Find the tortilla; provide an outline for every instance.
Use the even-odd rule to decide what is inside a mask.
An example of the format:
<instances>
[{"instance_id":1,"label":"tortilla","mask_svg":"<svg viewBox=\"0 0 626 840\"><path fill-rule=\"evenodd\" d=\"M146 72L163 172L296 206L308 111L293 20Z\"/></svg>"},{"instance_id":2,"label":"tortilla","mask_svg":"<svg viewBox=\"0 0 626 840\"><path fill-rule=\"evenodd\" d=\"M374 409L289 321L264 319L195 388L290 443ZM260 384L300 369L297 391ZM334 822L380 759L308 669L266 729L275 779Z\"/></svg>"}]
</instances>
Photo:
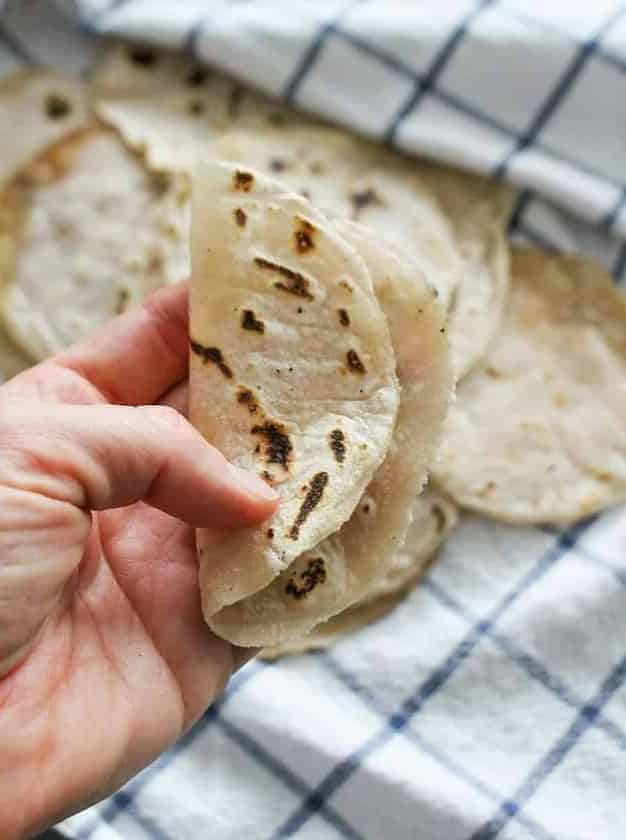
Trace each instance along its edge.
<instances>
[{"instance_id":1,"label":"tortilla","mask_svg":"<svg viewBox=\"0 0 626 840\"><path fill-rule=\"evenodd\" d=\"M336 531L348 519L389 447L399 402L393 351L385 318L374 295L368 270L359 255L305 200L255 172L224 164L207 163L200 169L194 185L191 306L190 421L234 464L256 472L278 490L282 501L273 519L258 528L234 532L215 529L198 531L203 615L213 627L219 610L263 588L302 554Z\"/></svg>"},{"instance_id":2,"label":"tortilla","mask_svg":"<svg viewBox=\"0 0 626 840\"><path fill-rule=\"evenodd\" d=\"M439 459L432 469L437 483L461 505L506 521L518 523L571 523L626 498L626 299L602 267L574 256L550 256L534 250L518 250L513 252L511 296L502 329L483 366L460 383L457 399L449 413Z\"/></svg>"},{"instance_id":3,"label":"tortilla","mask_svg":"<svg viewBox=\"0 0 626 840\"><path fill-rule=\"evenodd\" d=\"M58 142L37 157L8 184L0 196L0 282L3 288L3 314L10 336L31 359L39 361L73 343L112 316L136 304L157 287L188 277L189 188L185 178L148 170L137 156L127 150L113 131L94 125Z\"/></svg>"},{"instance_id":4,"label":"tortilla","mask_svg":"<svg viewBox=\"0 0 626 840\"><path fill-rule=\"evenodd\" d=\"M306 636L264 649L260 658L273 659L286 655L324 649L350 633L356 632L391 612L416 585L430 566L438 550L458 521L458 511L450 500L434 488L428 487L416 499L412 510L413 517L404 546L394 557L394 561L385 578L361 601L313 628Z\"/></svg>"},{"instance_id":5,"label":"tortilla","mask_svg":"<svg viewBox=\"0 0 626 840\"><path fill-rule=\"evenodd\" d=\"M451 391L451 379L445 327L445 315L434 293L416 266L401 259L366 228L346 221L335 221L335 228L359 251L369 269L377 297L389 323L401 390L400 406L392 443L385 459L373 478L350 519L341 528L297 558L263 590L222 610L211 618L209 623L214 632L239 645L267 646L301 636L318 624L360 600L385 577L404 541L410 524L413 501L425 484L428 467L438 440Z\"/></svg>"},{"instance_id":6,"label":"tortilla","mask_svg":"<svg viewBox=\"0 0 626 840\"><path fill-rule=\"evenodd\" d=\"M51 70L39 69L20 72L0 81L0 125L8 129L0 132L0 186L10 178L35 155L54 142L85 125L90 118L84 87L79 81L62 76Z\"/></svg>"},{"instance_id":7,"label":"tortilla","mask_svg":"<svg viewBox=\"0 0 626 840\"><path fill-rule=\"evenodd\" d=\"M345 132L328 128L288 127L278 131L233 132L214 142L213 152L218 158L242 163L276 175L286 184L309 199L313 205L331 217L354 220L371 228L389 244L417 263L431 284L436 288L443 306L447 307L460 280L463 262L448 219L430 189L419 176L412 160Z\"/></svg>"},{"instance_id":8,"label":"tortilla","mask_svg":"<svg viewBox=\"0 0 626 840\"><path fill-rule=\"evenodd\" d=\"M180 52L138 45L116 44L105 50L93 76L91 88L97 114L107 123L116 128L131 147L145 154L147 162L156 168L192 172L198 160L206 158L213 138L233 128L249 127L260 128L301 120L297 112L184 55Z\"/></svg>"},{"instance_id":9,"label":"tortilla","mask_svg":"<svg viewBox=\"0 0 626 840\"><path fill-rule=\"evenodd\" d=\"M498 331L503 315L509 286L510 262L507 226L515 194L509 187L490 180L431 163L420 163L417 168L421 176L432 190L451 222L464 265L450 304L448 318L453 366L457 380L465 376L484 356Z\"/></svg>"}]
</instances>

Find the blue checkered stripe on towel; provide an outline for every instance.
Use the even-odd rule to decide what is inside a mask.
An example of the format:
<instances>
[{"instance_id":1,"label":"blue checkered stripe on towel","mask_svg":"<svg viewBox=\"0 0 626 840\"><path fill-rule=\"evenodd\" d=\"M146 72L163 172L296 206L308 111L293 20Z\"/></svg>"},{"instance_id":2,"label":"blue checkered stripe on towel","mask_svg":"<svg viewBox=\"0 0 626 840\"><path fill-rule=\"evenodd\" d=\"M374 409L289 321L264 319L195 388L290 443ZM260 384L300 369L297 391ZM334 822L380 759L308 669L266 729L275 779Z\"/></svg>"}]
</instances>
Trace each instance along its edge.
<instances>
[{"instance_id":1,"label":"blue checkered stripe on towel","mask_svg":"<svg viewBox=\"0 0 626 840\"><path fill-rule=\"evenodd\" d=\"M364 838L374 840L624 840L626 828L626 511L619 509L567 529L513 528L468 516L421 587L386 620L338 643L331 651L270 664L254 662L235 677L227 693L177 745L106 802L66 822L66 833L81 840L212 838ZM582 14L555 3L492 0L431 3L429 15L442 17L436 38L419 37L417 5L368 0L309 4L188 2L175 4L120 0L113 2L78 2L84 53L89 54L96 32L142 36L186 49L240 74L247 42L238 33L252 31L269 52L255 64L256 81L269 90L409 150L426 151L523 184L511 224L511 237L552 250L579 250L602 260L620 281L626 272L626 245L608 232L625 232L626 11L623 4L598 0ZM481 49L494 31L510 33L504 47L533 42L554 45L552 62L535 69L532 50L510 80L506 64L485 66ZM12 3L0 29L0 70L41 58ZM409 15L406 27L388 25L390 9ZM292 14L305 38L295 39L284 18ZM553 203L576 210L594 226L556 210ZM590 122L571 134L577 108ZM607 122L606 99L613 101L613 130ZM591 127L597 135L596 152L589 144ZM279 62L270 47L284 45Z\"/></svg>"}]
</instances>

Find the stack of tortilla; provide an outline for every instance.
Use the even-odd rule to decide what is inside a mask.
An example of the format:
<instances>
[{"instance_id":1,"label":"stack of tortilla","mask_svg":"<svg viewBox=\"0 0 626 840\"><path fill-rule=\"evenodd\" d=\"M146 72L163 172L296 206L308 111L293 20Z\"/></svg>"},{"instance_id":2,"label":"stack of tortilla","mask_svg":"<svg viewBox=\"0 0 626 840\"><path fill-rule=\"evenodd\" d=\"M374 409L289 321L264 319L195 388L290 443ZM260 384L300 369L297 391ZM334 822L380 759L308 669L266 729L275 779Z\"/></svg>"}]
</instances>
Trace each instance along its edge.
<instances>
[{"instance_id":1,"label":"stack of tortilla","mask_svg":"<svg viewBox=\"0 0 626 840\"><path fill-rule=\"evenodd\" d=\"M601 267L575 257L512 249L505 235L514 195L500 184L393 152L312 119L179 55L141 46L109 45L87 86L45 71L21 74L0 86L0 115L14 130L0 139L0 278L2 282L0 368L5 377L54 354L163 285L191 276L190 420L234 463L254 471L277 490L282 502L274 517L260 528L197 533L204 617L213 631L236 644L263 647L268 657L323 646L388 612L416 584L459 519L459 508L514 523L572 523L626 498L626 299Z\"/></svg>"}]
</instances>

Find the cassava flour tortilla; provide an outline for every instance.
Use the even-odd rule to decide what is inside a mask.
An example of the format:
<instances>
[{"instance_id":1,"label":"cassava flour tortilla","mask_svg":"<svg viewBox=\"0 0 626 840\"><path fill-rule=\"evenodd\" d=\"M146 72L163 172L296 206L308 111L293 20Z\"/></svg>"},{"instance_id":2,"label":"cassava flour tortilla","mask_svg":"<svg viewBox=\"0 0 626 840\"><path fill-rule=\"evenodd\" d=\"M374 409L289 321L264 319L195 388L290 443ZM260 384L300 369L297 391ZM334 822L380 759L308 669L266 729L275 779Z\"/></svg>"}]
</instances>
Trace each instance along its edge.
<instances>
[{"instance_id":1,"label":"cassava flour tortilla","mask_svg":"<svg viewBox=\"0 0 626 840\"><path fill-rule=\"evenodd\" d=\"M458 522L458 509L449 499L435 488L427 487L415 500L412 510L412 520L402 549L394 555L393 562L386 575L371 589L363 600L315 627L304 637L288 640L273 647L265 648L260 656L266 659L274 659L284 655L324 649L350 633L354 633L388 614L400 603L419 581L434 559L437 551Z\"/></svg>"},{"instance_id":2,"label":"cassava flour tortilla","mask_svg":"<svg viewBox=\"0 0 626 840\"><path fill-rule=\"evenodd\" d=\"M147 162L154 167L191 173L197 162L208 157L212 140L226 131L239 128L265 128L301 120L297 112L243 85L215 69L200 64L179 52L140 45L112 44L105 49L93 75L90 87L97 115L119 131L129 145L145 154Z\"/></svg>"},{"instance_id":3,"label":"cassava flour tortilla","mask_svg":"<svg viewBox=\"0 0 626 840\"><path fill-rule=\"evenodd\" d=\"M461 278L463 262L451 225L432 191L420 177L409 159L344 131L327 128L287 126L273 131L234 132L215 141L213 152L218 158L242 163L276 175L284 183L310 200L313 205L331 217L352 220L371 228L379 237L417 263L437 290L442 306L447 307Z\"/></svg>"},{"instance_id":4,"label":"cassava flour tortilla","mask_svg":"<svg viewBox=\"0 0 626 840\"><path fill-rule=\"evenodd\" d=\"M137 155L127 150L114 131L94 124L58 142L37 156L8 183L0 195L0 276L4 322L15 343L35 361L44 359L76 341L109 318L136 304L154 289L189 276L188 228L190 207L187 177L149 170Z\"/></svg>"},{"instance_id":5,"label":"cassava flour tortilla","mask_svg":"<svg viewBox=\"0 0 626 840\"><path fill-rule=\"evenodd\" d=\"M451 385L444 312L418 267L401 259L366 228L346 221L335 221L335 229L356 248L368 267L377 297L389 323L401 393L400 406L393 438L385 459L365 491L351 517L341 528L297 557L264 589L225 608L210 618L209 624L216 633L240 645L269 645L300 636L365 596L383 580L403 545L410 522L413 501L424 485L451 392Z\"/></svg>"},{"instance_id":6,"label":"cassava flour tortilla","mask_svg":"<svg viewBox=\"0 0 626 840\"><path fill-rule=\"evenodd\" d=\"M502 328L483 365L459 385L456 401L449 413L439 459L432 470L438 484L463 506L506 521L525 523L568 523L595 512L626 497L626 298L601 267L573 256L550 256L531 249L513 252L511 294Z\"/></svg>"},{"instance_id":7,"label":"cassava flour tortilla","mask_svg":"<svg viewBox=\"0 0 626 840\"><path fill-rule=\"evenodd\" d=\"M434 164L419 162L418 171L424 181L432 190L450 220L463 262L463 269L449 305L448 322L453 367L457 380L466 375L484 356L498 331L503 315L509 287L510 263L507 227L515 194L509 187L486 179Z\"/></svg>"},{"instance_id":8,"label":"cassava flour tortilla","mask_svg":"<svg viewBox=\"0 0 626 840\"><path fill-rule=\"evenodd\" d=\"M190 306L190 419L203 435L235 464L255 472L278 490L282 502L274 517L259 528L240 531L201 530L198 535L203 613L212 627L220 611L263 588L299 557L337 530L349 518L389 447L400 399L387 323L373 292L371 277L361 256L305 200L255 172L226 164L208 163L200 168L194 184L192 231L192 280Z\"/></svg>"},{"instance_id":9,"label":"cassava flour tortilla","mask_svg":"<svg viewBox=\"0 0 626 840\"><path fill-rule=\"evenodd\" d=\"M36 154L63 137L87 124L90 118L84 86L78 81L62 76L51 70L38 69L20 72L0 81L0 186L9 179Z\"/></svg>"}]
</instances>

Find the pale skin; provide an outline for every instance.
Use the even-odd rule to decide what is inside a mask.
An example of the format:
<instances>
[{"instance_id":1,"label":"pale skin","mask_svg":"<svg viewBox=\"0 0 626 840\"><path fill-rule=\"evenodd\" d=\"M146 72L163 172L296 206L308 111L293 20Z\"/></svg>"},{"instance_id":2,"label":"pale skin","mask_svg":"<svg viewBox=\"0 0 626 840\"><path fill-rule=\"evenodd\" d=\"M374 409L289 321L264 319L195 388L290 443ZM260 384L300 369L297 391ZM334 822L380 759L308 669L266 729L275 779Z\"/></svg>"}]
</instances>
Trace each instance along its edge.
<instances>
[{"instance_id":1,"label":"pale skin","mask_svg":"<svg viewBox=\"0 0 626 840\"><path fill-rule=\"evenodd\" d=\"M237 527L258 524L275 510L277 497L259 478L233 471L223 457L199 436L183 416L188 349L186 289L182 286L162 291L139 310L116 319L90 341L24 373L0 387L0 838L11 840L28 836L109 794L175 742L197 720L249 654L212 635L200 612L194 526Z\"/></svg>"}]
</instances>

